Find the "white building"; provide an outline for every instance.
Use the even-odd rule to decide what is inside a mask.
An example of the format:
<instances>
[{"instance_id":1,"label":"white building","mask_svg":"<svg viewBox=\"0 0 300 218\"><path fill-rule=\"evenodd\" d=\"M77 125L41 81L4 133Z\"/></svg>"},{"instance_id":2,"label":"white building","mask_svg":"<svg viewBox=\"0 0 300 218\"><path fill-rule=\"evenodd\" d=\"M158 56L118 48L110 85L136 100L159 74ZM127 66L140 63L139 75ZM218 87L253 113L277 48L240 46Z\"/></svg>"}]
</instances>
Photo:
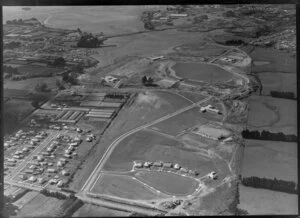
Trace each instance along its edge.
<instances>
[{"instance_id":1,"label":"white building","mask_svg":"<svg viewBox=\"0 0 300 218\"><path fill-rule=\"evenodd\" d=\"M170 14L171 17L186 17L189 15L187 14Z\"/></svg>"}]
</instances>

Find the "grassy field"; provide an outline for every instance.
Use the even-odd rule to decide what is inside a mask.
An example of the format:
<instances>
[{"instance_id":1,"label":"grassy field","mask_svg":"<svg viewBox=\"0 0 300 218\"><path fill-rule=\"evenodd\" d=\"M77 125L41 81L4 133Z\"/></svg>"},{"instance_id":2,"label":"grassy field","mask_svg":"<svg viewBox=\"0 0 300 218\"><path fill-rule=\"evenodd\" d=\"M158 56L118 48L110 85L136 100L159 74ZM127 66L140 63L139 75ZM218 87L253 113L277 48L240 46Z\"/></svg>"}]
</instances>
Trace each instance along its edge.
<instances>
[{"instance_id":1,"label":"grassy field","mask_svg":"<svg viewBox=\"0 0 300 218\"><path fill-rule=\"evenodd\" d=\"M179 94L189 99L194 102L197 102L202 100L205 99L206 96L201 95L197 93L186 92L184 91L180 91Z\"/></svg>"},{"instance_id":2,"label":"grassy field","mask_svg":"<svg viewBox=\"0 0 300 218\"><path fill-rule=\"evenodd\" d=\"M281 142L270 141L250 140L246 140L246 146L244 152L243 162L242 167L242 176L245 177L255 176L260 177L264 177L273 179L275 176L277 179L281 179L291 181L297 181L297 143Z\"/></svg>"},{"instance_id":3,"label":"grassy field","mask_svg":"<svg viewBox=\"0 0 300 218\"><path fill-rule=\"evenodd\" d=\"M292 92L297 96L297 85L296 74L277 73L267 72L265 73L261 73L258 75L261 82L263 86L262 94L265 95L269 95L271 90L272 91Z\"/></svg>"},{"instance_id":4,"label":"grassy field","mask_svg":"<svg viewBox=\"0 0 300 218\"><path fill-rule=\"evenodd\" d=\"M38 83L46 83L49 89L57 88L56 87L56 80L60 78L60 77L56 76L58 77L46 77L48 78L40 77L32 78L24 80L16 81L6 80L3 85L3 88L6 89L19 89L29 91L33 91L35 87Z\"/></svg>"},{"instance_id":5,"label":"grassy field","mask_svg":"<svg viewBox=\"0 0 300 218\"><path fill-rule=\"evenodd\" d=\"M32 106L31 101L20 99L12 99L10 100L9 100L3 104L3 108L4 122L3 120L4 134L6 134L12 132L23 118L24 118L36 109Z\"/></svg>"},{"instance_id":6,"label":"grassy field","mask_svg":"<svg viewBox=\"0 0 300 218\"><path fill-rule=\"evenodd\" d=\"M47 197L39 193L36 197L27 204L19 211L17 216L20 217L52 217L56 215L53 212L63 204L64 200L59 200L55 198L49 197Z\"/></svg>"},{"instance_id":7,"label":"grassy field","mask_svg":"<svg viewBox=\"0 0 300 218\"><path fill-rule=\"evenodd\" d=\"M31 76L42 76L40 77L47 76L51 76L53 74L59 73L65 70L63 69L61 69L52 67L48 67L33 65L23 65L18 68L18 69L20 73L25 74L23 73L27 73Z\"/></svg>"},{"instance_id":8,"label":"grassy field","mask_svg":"<svg viewBox=\"0 0 300 218\"><path fill-rule=\"evenodd\" d=\"M256 73L265 72L275 72L292 73L296 73L296 59L291 57L290 58L290 54L273 49L260 48L256 48L249 54L253 61L263 61L270 62L270 64L263 65L257 66L252 66L252 72L258 72Z\"/></svg>"},{"instance_id":9,"label":"grassy field","mask_svg":"<svg viewBox=\"0 0 300 218\"><path fill-rule=\"evenodd\" d=\"M150 189L146 187L141 183L128 176L114 175L110 175L106 174L108 175L101 175L101 176L91 191L94 193L99 194L104 194L116 196L118 197L131 199L136 200L142 199L145 200L156 199L165 196L165 195L157 193Z\"/></svg>"},{"instance_id":10,"label":"grassy field","mask_svg":"<svg viewBox=\"0 0 300 218\"><path fill-rule=\"evenodd\" d=\"M298 213L297 206L298 208L298 196L296 195L279 192L272 191L264 189L257 189L241 185L239 186L240 194L240 201L239 208L243 209L248 211L249 215L290 215L294 214L294 215Z\"/></svg>"},{"instance_id":11,"label":"grassy field","mask_svg":"<svg viewBox=\"0 0 300 218\"><path fill-rule=\"evenodd\" d=\"M213 65L204 64L200 63L179 63L181 62L174 64L173 68L176 73L177 76L190 80L198 80L207 82L211 83L218 82L231 79L233 75L226 71L220 68Z\"/></svg>"},{"instance_id":12,"label":"grassy field","mask_svg":"<svg viewBox=\"0 0 300 218\"><path fill-rule=\"evenodd\" d=\"M249 103L250 109L248 119L248 126L251 128L255 128L268 130L272 132L282 132L288 134L296 134L297 130L297 102L293 100L290 100L277 98L257 96L253 96L249 98Z\"/></svg>"},{"instance_id":13,"label":"grassy field","mask_svg":"<svg viewBox=\"0 0 300 218\"><path fill-rule=\"evenodd\" d=\"M193 108L191 109L171 118L161 122L151 127L152 128L154 129L174 136L178 134L184 130L192 127L198 124L204 124L208 122L202 115L199 111L199 108Z\"/></svg>"},{"instance_id":14,"label":"grassy field","mask_svg":"<svg viewBox=\"0 0 300 218\"><path fill-rule=\"evenodd\" d=\"M125 217L129 215L130 213L128 212L116 210L111 209L103 207L90 204L85 204L75 212L72 216L73 217Z\"/></svg>"},{"instance_id":15,"label":"grassy field","mask_svg":"<svg viewBox=\"0 0 300 218\"><path fill-rule=\"evenodd\" d=\"M177 196L185 196L193 193L198 186L198 182L196 180L171 173L167 173L151 171L149 172L143 171L145 172L137 172L136 177L147 184L164 193Z\"/></svg>"},{"instance_id":16,"label":"grassy field","mask_svg":"<svg viewBox=\"0 0 300 218\"><path fill-rule=\"evenodd\" d=\"M204 174L216 168L211 161L206 158L203 158L193 150L187 149L180 143L174 139L168 138L155 132L149 131L140 131L126 138L117 146L104 166L104 170L130 170L132 166L132 162L135 160L150 161L159 161L159 160L167 162L179 163L181 166L186 167L190 169L197 169L199 172Z\"/></svg>"}]
</instances>

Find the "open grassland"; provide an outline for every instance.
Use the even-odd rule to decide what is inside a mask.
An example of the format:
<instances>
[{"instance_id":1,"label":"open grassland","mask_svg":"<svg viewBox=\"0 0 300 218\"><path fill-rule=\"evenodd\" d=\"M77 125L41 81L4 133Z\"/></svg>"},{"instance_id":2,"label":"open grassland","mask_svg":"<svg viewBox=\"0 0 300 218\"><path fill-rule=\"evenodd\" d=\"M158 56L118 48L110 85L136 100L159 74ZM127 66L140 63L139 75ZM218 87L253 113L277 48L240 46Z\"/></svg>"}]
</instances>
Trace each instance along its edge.
<instances>
[{"instance_id":1,"label":"open grassland","mask_svg":"<svg viewBox=\"0 0 300 218\"><path fill-rule=\"evenodd\" d=\"M21 198L15 202L14 201L14 205L18 206L18 208L21 208L35 198L39 193L34 191L31 191L27 193Z\"/></svg>"},{"instance_id":2,"label":"open grassland","mask_svg":"<svg viewBox=\"0 0 300 218\"><path fill-rule=\"evenodd\" d=\"M162 197L166 197L165 195L157 193L157 192L148 188L141 183L135 180L131 177L119 175L111 175L105 174L107 175L101 175L101 177L100 177L91 191L96 194L101 194L112 195L118 197L130 199L135 200L141 200L139 199L147 200L156 199Z\"/></svg>"},{"instance_id":3,"label":"open grassland","mask_svg":"<svg viewBox=\"0 0 300 218\"><path fill-rule=\"evenodd\" d=\"M25 74L25 73L31 76L35 76L48 77L46 76L50 77L51 75L59 73L63 71L65 69L59 68L41 66L27 65L23 65L18 68L18 69L21 74Z\"/></svg>"},{"instance_id":4,"label":"open grassland","mask_svg":"<svg viewBox=\"0 0 300 218\"><path fill-rule=\"evenodd\" d=\"M147 184L164 193L177 196L185 196L191 194L195 191L198 186L198 182L195 180L191 178L173 174L174 173L157 172L153 171L146 172L148 171L141 171L136 174L136 177Z\"/></svg>"},{"instance_id":5,"label":"open grassland","mask_svg":"<svg viewBox=\"0 0 300 218\"><path fill-rule=\"evenodd\" d=\"M263 189L259 189L248 187L242 186L244 185L239 185L240 199L240 203L238 207L247 211L251 215L290 215L294 214L294 215L298 213L297 206L298 208L298 195L290 194Z\"/></svg>"},{"instance_id":6,"label":"open grassland","mask_svg":"<svg viewBox=\"0 0 300 218\"><path fill-rule=\"evenodd\" d=\"M17 81L6 80L3 85L3 88L6 89L19 89L29 91L34 91L35 86L39 83L46 83L48 88L51 89L53 89L57 87L56 84L56 80L60 78L59 76L55 77L47 77L49 78L39 77L33 78Z\"/></svg>"},{"instance_id":7,"label":"open grassland","mask_svg":"<svg viewBox=\"0 0 300 218\"><path fill-rule=\"evenodd\" d=\"M269 95L271 90L272 91L292 92L297 96L297 85L296 74L276 73L269 72L259 73L259 79L260 79L263 86L262 94L265 95Z\"/></svg>"},{"instance_id":8,"label":"open grassland","mask_svg":"<svg viewBox=\"0 0 300 218\"><path fill-rule=\"evenodd\" d=\"M202 157L196 152L194 150L185 148L183 145L174 139L166 137L158 133L151 131L140 131L136 133L131 135L123 140L115 149L104 166L104 170L113 170L117 171L124 170L130 170L132 166L134 160L151 161L153 162L161 160L161 161L168 162L177 163L184 167L191 169L195 169L201 173L205 174L206 173L212 171L215 167L210 159Z\"/></svg>"},{"instance_id":9,"label":"open grassland","mask_svg":"<svg viewBox=\"0 0 300 218\"><path fill-rule=\"evenodd\" d=\"M254 65L252 67L252 72L258 72L256 73L265 72L275 72L292 73L296 73L296 59L290 56L290 54L273 49L260 48L256 48L249 54L253 61L253 62L258 61L269 62L269 64L265 64L261 65L260 64Z\"/></svg>"},{"instance_id":10,"label":"open grassland","mask_svg":"<svg viewBox=\"0 0 300 218\"><path fill-rule=\"evenodd\" d=\"M181 91L180 90L179 94L189 99L194 102L197 102L202 100L205 99L206 96L201 95L201 94L189 92Z\"/></svg>"},{"instance_id":11,"label":"open grassland","mask_svg":"<svg viewBox=\"0 0 300 218\"><path fill-rule=\"evenodd\" d=\"M178 147L183 146L179 142L174 139L168 138L155 132L147 131L142 130L129 136L122 141L120 143L115 149L106 163L104 167L107 170L130 170L132 166L134 160L147 160L146 156L152 149L153 151L153 146L158 145L163 146ZM150 160L155 161L157 156L153 155Z\"/></svg>"},{"instance_id":12,"label":"open grassland","mask_svg":"<svg viewBox=\"0 0 300 218\"><path fill-rule=\"evenodd\" d=\"M272 132L282 132L286 134L296 134L297 130L297 102L293 100L289 100L285 99L268 97L264 96L251 96L249 99L249 108L248 125L250 129L252 128L268 130Z\"/></svg>"},{"instance_id":13,"label":"open grassland","mask_svg":"<svg viewBox=\"0 0 300 218\"><path fill-rule=\"evenodd\" d=\"M59 200L55 198L51 197L47 197L41 194L38 194L35 198L28 203L18 212L17 216L20 217L55 217L54 211L61 206L64 202L64 200Z\"/></svg>"},{"instance_id":14,"label":"open grassland","mask_svg":"<svg viewBox=\"0 0 300 218\"><path fill-rule=\"evenodd\" d=\"M108 208L90 204L85 204L75 212L72 216L73 217L124 217L129 216L130 213L128 212L117 210L110 209Z\"/></svg>"},{"instance_id":15,"label":"open grassland","mask_svg":"<svg viewBox=\"0 0 300 218\"><path fill-rule=\"evenodd\" d=\"M242 169L242 177L248 177L255 176L263 178L263 177L273 179L273 178L297 182L298 177L297 176L297 143L285 142L266 141L254 140L246 140L246 146L244 150Z\"/></svg>"},{"instance_id":16,"label":"open grassland","mask_svg":"<svg viewBox=\"0 0 300 218\"><path fill-rule=\"evenodd\" d=\"M175 116L171 118L161 122L151 127L151 128L174 136L187 129L197 125L200 124L204 124L208 122L202 115L199 111L199 107L196 107Z\"/></svg>"},{"instance_id":17,"label":"open grassland","mask_svg":"<svg viewBox=\"0 0 300 218\"><path fill-rule=\"evenodd\" d=\"M176 74L178 76L185 79L190 80L204 81L207 82L212 83L224 81L231 79L233 75L219 67L213 65L198 63L188 63L180 62L178 63L177 63L172 67Z\"/></svg>"}]
</instances>

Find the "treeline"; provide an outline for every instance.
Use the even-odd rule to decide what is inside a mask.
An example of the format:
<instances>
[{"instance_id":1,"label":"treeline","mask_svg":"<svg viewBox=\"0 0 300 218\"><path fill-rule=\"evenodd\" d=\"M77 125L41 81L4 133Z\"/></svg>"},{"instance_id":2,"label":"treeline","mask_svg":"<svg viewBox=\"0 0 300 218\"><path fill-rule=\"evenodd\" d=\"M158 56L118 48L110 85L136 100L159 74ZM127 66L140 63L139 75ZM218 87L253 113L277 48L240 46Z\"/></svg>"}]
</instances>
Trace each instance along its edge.
<instances>
[{"instance_id":1,"label":"treeline","mask_svg":"<svg viewBox=\"0 0 300 218\"><path fill-rule=\"evenodd\" d=\"M238 39L240 40L228 40L224 43L227 45L247 45L247 43L246 43L242 40Z\"/></svg>"},{"instance_id":2,"label":"treeline","mask_svg":"<svg viewBox=\"0 0 300 218\"><path fill-rule=\"evenodd\" d=\"M277 133L273 133L268 131L262 130L264 131L260 132L257 130L251 131L247 130L243 130L242 133L243 138L248 139L266 140L273 141L280 141L293 142L297 142L297 136L292 134L286 135L281 132Z\"/></svg>"},{"instance_id":3,"label":"treeline","mask_svg":"<svg viewBox=\"0 0 300 218\"><path fill-rule=\"evenodd\" d=\"M7 73L7 78L11 77L15 74L20 74L20 73L17 67L7 66L8 65L3 65L3 72L6 73Z\"/></svg>"},{"instance_id":4,"label":"treeline","mask_svg":"<svg viewBox=\"0 0 300 218\"><path fill-rule=\"evenodd\" d=\"M154 82L153 78L145 76L142 77L142 82L144 86L158 86L152 82Z\"/></svg>"},{"instance_id":5,"label":"treeline","mask_svg":"<svg viewBox=\"0 0 300 218\"><path fill-rule=\"evenodd\" d=\"M59 192L52 192L46 189L43 189L39 192L42 194L48 197L52 197L63 200L68 198L69 197Z\"/></svg>"},{"instance_id":6,"label":"treeline","mask_svg":"<svg viewBox=\"0 0 300 218\"><path fill-rule=\"evenodd\" d=\"M32 18L30 19L25 20L21 19L18 19L8 20L7 19L6 24L11 25L31 25L29 26L37 25L37 24L41 25L41 24L36 18Z\"/></svg>"},{"instance_id":7,"label":"treeline","mask_svg":"<svg viewBox=\"0 0 300 218\"><path fill-rule=\"evenodd\" d=\"M116 93L110 93L105 96L105 97L109 98L118 99L122 99L126 96L125 95Z\"/></svg>"},{"instance_id":8,"label":"treeline","mask_svg":"<svg viewBox=\"0 0 300 218\"><path fill-rule=\"evenodd\" d=\"M293 194L298 194L298 185L294 182L293 181L277 180L276 178L272 179L265 178L261 178L253 176L254 177L249 177L243 178L241 182L242 182L243 185L255 188L260 188L267 189L275 191L283 192Z\"/></svg>"},{"instance_id":9,"label":"treeline","mask_svg":"<svg viewBox=\"0 0 300 218\"><path fill-rule=\"evenodd\" d=\"M273 97L282 98L295 100L296 98L294 92L288 92L274 91L270 91L270 95Z\"/></svg>"},{"instance_id":10,"label":"treeline","mask_svg":"<svg viewBox=\"0 0 300 218\"><path fill-rule=\"evenodd\" d=\"M101 45L102 45L104 40L102 39L97 38L99 37L92 35L94 34L88 33L90 34L83 34L77 43L77 47L91 48L95 48L100 46Z\"/></svg>"}]
</instances>

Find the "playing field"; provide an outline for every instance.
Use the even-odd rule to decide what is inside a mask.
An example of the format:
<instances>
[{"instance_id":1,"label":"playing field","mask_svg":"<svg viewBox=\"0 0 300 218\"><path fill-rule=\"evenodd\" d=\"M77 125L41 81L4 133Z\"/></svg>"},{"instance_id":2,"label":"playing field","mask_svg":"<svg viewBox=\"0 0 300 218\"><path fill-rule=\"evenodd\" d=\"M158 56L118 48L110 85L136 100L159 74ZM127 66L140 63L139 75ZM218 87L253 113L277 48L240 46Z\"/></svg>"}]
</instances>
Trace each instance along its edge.
<instances>
[{"instance_id":1,"label":"playing field","mask_svg":"<svg viewBox=\"0 0 300 218\"><path fill-rule=\"evenodd\" d=\"M239 185L240 199L240 203L238 207L247 211L251 215L281 215L286 214L284 215L298 214L298 196L294 194L290 194L263 189L259 189L248 187L242 186L244 185Z\"/></svg>"},{"instance_id":2,"label":"playing field","mask_svg":"<svg viewBox=\"0 0 300 218\"><path fill-rule=\"evenodd\" d=\"M277 179L281 179L289 181L297 181L298 177L297 176L297 143L285 142L268 141L254 140L246 140L246 146L244 150L243 162L242 167L242 177L248 177L253 176L269 178L273 179L275 176Z\"/></svg>"},{"instance_id":3,"label":"playing field","mask_svg":"<svg viewBox=\"0 0 300 218\"><path fill-rule=\"evenodd\" d=\"M204 124L208 122L202 115L199 111L199 110L198 106L197 108L193 108L178 115L166 120L159 123L151 127L151 128L174 136L187 129L199 124Z\"/></svg>"},{"instance_id":4,"label":"playing field","mask_svg":"<svg viewBox=\"0 0 300 218\"><path fill-rule=\"evenodd\" d=\"M178 163L180 165L189 169L196 170L200 172L200 174L204 174L213 170L215 170L215 167L211 160L203 157L195 152L194 150L185 148L184 145L173 139L152 131L147 131L143 130L133 134L126 138L118 144L107 161L104 166L104 170L125 171L131 170L134 160L149 161L155 162L160 160L166 162Z\"/></svg>"},{"instance_id":5,"label":"playing field","mask_svg":"<svg viewBox=\"0 0 300 218\"><path fill-rule=\"evenodd\" d=\"M211 83L223 81L228 80L232 78L232 74L216 66L212 65L205 64L199 63L188 63L178 62L180 63L176 63L173 67L173 69L176 73L176 75L180 77L185 79L192 80L203 81Z\"/></svg>"},{"instance_id":6,"label":"playing field","mask_svg":"<svg viewBox=\"0 0 300 218\"><path fill-rule=\"evenodd\" d=\"M182 176L171 173L160 172L150 171L149 172L145 171L141 171L136 174L136 177L147 184L164 193L177 196L185 196L193 193L198 186L198 182L194 179L187 177Z\"/></svg>"},{"instance_id":7,"label":"playing field","mask_svg":"<svg viewBox=\"0 0 300 218\"><path fill-rule=\"evenodd\" d=\"M96 194L102 194L111 195L123 198L131 199L136 200L142 199L145 200L156 199L162 197L166 197L166 195L157 192L148 188L141 183L131 177L127 176L117 175L111 175L105 174L100 177L91 191L92 192Z\"/></svg>"},{"instance_id":8,"label":"playing field","mask_svg":"<svg viewBox=\"0 0 300 218\"><path fill-rule=\"evenodd\" d=\"M249 99L249 109L250 107L248 118L248 124L249 128L256 128L261 129L268 130L272 132L282 132L286 134L296 134L297 130L297 102L293 100L289 100L285 99L268 97L262 96L251 96Z\"/></svg>"}]
</instances>

